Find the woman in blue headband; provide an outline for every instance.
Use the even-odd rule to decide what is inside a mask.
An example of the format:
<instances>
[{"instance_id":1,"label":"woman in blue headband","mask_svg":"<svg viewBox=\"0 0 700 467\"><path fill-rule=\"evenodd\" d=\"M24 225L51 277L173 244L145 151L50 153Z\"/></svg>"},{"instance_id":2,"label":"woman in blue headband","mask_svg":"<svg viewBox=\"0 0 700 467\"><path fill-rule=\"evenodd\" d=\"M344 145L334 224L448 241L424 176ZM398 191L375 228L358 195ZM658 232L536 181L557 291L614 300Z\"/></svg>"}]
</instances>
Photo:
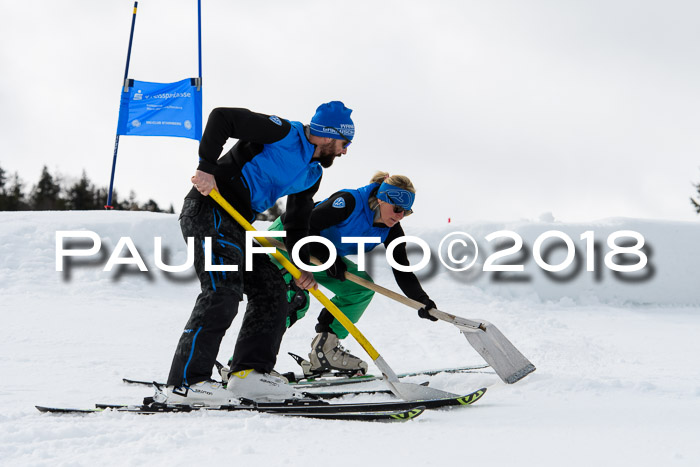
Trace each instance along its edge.
<instances>
[{"instance_id":1,"label":"woman in blue headband","mask_svg":"<svg viewBox=\"0 0 700 467\"><path fill-rule=\"evenodd\" d=\"M358 321L372 299L374 292L345 279L346 271L370 281L371 277L345 256L357 254L358 243L342 243L341 237L379 237L386 247L394 240L405 235L400 221L412 213L412 206L415 199L415 189L409 178L401 175L390 176L385 172L377 172L372 178L369 185L356 189L341 190L314 207L310 219L309 235L319 235L333 242L337 252L337 258L333 265L325 271L314 273L316 281L336 294L331 300L354 324ZM302 364L306 374L320 374L339 371L347 374L366 373L367 363L345 350L338 341L348 336L348 331L324 308L321 312L315 329L317 333L311 344L310 361ZM437 307L421 286L415 274L392 269L398 285L405 295L426 305L418 314L423 318L436 321L426 310ZM305 314L309 307L308 292L297 289L288 272L284 279L289 285L290 314L287 325L290 326ZM308 244L311 254L324 263L329 259L329 251L324 245L316 242ZM401 265L409 266L405 243L401 243L394 250L394 259ZM284 230L284 214L270 226L269 230ZM364 249L367 253L376 247L378 243L364 243Z\"/></svg>"}]
</instances>

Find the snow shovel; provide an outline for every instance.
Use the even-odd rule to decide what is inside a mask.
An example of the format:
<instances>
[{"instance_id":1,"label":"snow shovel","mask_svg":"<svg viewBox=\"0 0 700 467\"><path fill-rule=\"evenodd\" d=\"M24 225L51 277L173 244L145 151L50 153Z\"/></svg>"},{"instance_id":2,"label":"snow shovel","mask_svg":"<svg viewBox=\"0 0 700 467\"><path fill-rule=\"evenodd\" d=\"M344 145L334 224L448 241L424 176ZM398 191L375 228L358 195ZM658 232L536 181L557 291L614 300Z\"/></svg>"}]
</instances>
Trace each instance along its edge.
<instances>
[{"instance_id":1,"label":"snow shovel","mask_svg":"<svg viewBox=\"0 0 700 467\"><path fill-rule=\"evenodd\" d=\"M461 331L472 346L494 370L503 381L508 384L513 384L536 370L536 368L503 334L496 326L485 320L472 320L463 318L435 309L430 309L429 314L437 319L448 322L454 325ZM424 308L423 304L352 274L346 272L346 278L351 281L397 301L417 310Z\"/></svg>"},{"instance_id":2,"label":"snow shovel","mask_svg":"<svg viewBox=\"0 0 700 467\"><path fill-rule=\"evenodd\" d=\"M454 324L465 336L468 341L474 348L494 370L505 383L512 384L520 380L537 369L502 333L496 326L484 320L470 320L434 309L428 311L432 317ZM425 306L419 302L350 273L346 271L345 275L346 279L417 310ZM284 249L284 245L276 240L270 239L272 244L279 249ZM319 260L312 257L311 261L316 264L320 264Z\"/></svg>"},{"instance_id":3,"label":"snow shovel","mask_svg":"<svg viewBox=\"0 0 700 467\"><path fill-rule=\"evenodd\" d=\"M448 398L458 397L458 395L444 391L412 383L400 382L396 374L389 366L383 358L351 321L319 290L309 289L308 291L321 302L332 315L342 324L364 349L382 373L383 378L394 395L407 401ZM247 231L257 231L254 227L229 204L216 190L212 190L209 196L213 199ZM279 252L275 251L272 255L296 279L301 276L301 272ZM273 247L266 237L256 237L257 241L264 247Z\"/></svg>"}]
</instances>

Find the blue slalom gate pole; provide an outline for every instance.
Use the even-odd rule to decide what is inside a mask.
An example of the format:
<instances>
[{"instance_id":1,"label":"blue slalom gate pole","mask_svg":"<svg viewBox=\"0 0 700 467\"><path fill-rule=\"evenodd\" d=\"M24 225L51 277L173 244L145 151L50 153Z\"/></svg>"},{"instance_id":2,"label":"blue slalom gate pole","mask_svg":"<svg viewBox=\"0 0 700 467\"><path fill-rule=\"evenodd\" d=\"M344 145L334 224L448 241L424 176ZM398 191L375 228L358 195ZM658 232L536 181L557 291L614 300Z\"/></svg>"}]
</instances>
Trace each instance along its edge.
<instances>
[{"instance_id":1,"label":"blue slalom gate pole","mask_svg":"<svg viewBox=\"0 0 700 467\"><path fill-rule=\"evenodd\" d=\"M127 79L130 61L135 23L137 11L138 1L134 2L131 28L128 48L126 64L123 84L125 89L128 87ZM112 203L113 187L115 172L119 141L119 133L117 132L116 136L110 182L107 204L105 205L105 209L113 209ZM201 74L201 57L200 59L200 76Z\"/></svg>"},{"instance_id":2,"label":"blue slalom gate pole","mask_svg":"<svg viewBox=\"0 0 700 467\"><path fill-rule=\"evenodd\" d=\"M202 50L201 27L201 0L198 0L198 38L199 60L199 73L200 85L201 87L202 73Z\"/></svg>"}]
</instances>

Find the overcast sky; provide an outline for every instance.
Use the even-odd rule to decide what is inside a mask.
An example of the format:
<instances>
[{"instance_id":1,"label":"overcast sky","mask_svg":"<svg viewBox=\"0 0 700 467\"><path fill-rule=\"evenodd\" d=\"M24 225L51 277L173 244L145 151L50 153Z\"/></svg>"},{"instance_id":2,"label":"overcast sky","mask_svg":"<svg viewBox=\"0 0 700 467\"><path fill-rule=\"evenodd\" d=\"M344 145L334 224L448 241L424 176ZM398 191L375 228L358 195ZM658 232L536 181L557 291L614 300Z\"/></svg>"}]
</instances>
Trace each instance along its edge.
<instances>
[{"instance_id":1,"label":"overcast sky","mask_svg":"<svg viewBox=\"0 0 700 467\"><path fill-rule=\"evenodd\" d=\"M416 214L409 222L424 225L490 220L536 219L546 212L563 221L591 221L618 216L698 221L689 200L700 177L700 3L693 1L378 1L257 1L203 0L203 119L216 106L242 107L307 123L320 103L339 99L352 109L357 134L348 154L326 170L318 201L338 189L363 186L376 169L409 176L417 187ZM105 187L109 180L133 1L1 1L0 36L0 168L17 173L30 185L36 182L43 165L75 179L85 170L92 181ZM129 78L169 83L197 75L196 0L141 0L139 4ZM115 185L122 198L134 190L141 202L151 197L164 207L172 203L178 212L197 163L197 142L185 138L121 137Z\"/></svg>"}]
</instances>

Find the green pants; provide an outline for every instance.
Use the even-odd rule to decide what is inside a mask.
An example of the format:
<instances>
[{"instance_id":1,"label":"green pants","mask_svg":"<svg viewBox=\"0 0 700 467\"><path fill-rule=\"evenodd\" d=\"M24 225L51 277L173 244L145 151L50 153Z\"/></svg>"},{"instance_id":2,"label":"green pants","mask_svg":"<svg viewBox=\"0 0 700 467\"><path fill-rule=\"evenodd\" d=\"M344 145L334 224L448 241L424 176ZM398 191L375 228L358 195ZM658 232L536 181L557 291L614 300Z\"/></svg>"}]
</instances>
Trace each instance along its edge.
<instances>
[{"instance_id":1,"label":"green pants","mask_svg":"<svg viewBox=\"0 0 700 467\"><path fill-rule=\"evenodd\" d=\"M336 295L330 299L345 315L353 323L357 323L372 299L375 292L348 280L342 281L329 277L325 271L313 273L315 280ZM347 264L347 271L368 281L372 281L371 277L365 272L359 271L357 265L343 256L342 260ZM334 318L330 327L339 339L344 339L350 333ZM302 318L308 310L310 302L308 291L304 291L307 297L306 306L297 311L297 319ZM283 226L279 217L267 230L283 230ZM289 272L283 275L286 283L294 280ZM284 267L273 258L273 262L281 269ZM290 301L294 294L291 290L288 294ZM289 253L281 252L285 257L289 258ZM288 317L287 326L291 325Z\"/></svg>"}]
</instances>

